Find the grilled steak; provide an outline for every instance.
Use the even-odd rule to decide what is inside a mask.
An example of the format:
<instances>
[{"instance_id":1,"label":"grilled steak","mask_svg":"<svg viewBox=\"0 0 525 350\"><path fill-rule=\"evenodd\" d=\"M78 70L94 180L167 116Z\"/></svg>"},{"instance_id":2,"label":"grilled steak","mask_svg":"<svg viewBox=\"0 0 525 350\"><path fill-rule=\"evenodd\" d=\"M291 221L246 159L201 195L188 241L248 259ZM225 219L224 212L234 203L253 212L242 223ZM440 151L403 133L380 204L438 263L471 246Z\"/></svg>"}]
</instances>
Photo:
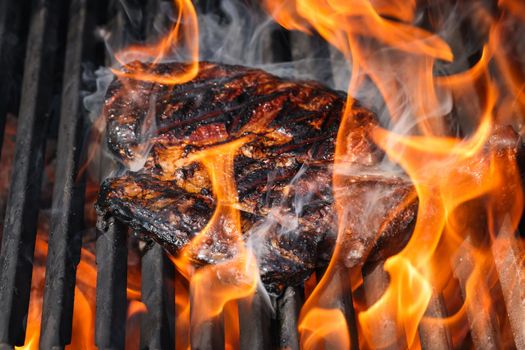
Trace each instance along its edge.
<instances>
[{"instance_id":1,"label":"grilled steak","mask_svg":"<svg viewBox=\"0 0 525 350\"><path fill-rule=\"evenodd\" d=\"M390 253L400 248L413 222L417 204L411 185L400 177L370 176L383 156L369 138L369 131L378 124L375 116L343 93L333 91L315 82L298 82L276 77L261 70L243 67L201 62L198 76L190 82L174 86L168 86L121 77L115 80L109 88L103 113L107 121L107 137L109 149L130 169L120 176L108 179L102 185L97 208L101 216L113 215L157 241L173 254L190 241L208 222L216 204L205 167L197 162L183 166L175 165L176 161L202 149L248 136L249 140L236 153L234 167L244 238L254 249L259 263L262 280L270 291L278 291L281 286L301 283L315 269L329 260L336 239L337 223L332 182L335 141L345 103L351 103L351 131L348 136L350 151L348 165L360 170L346 177L349 184L337 194L346 201L345 211L346 263L350 266L361 264L368 257L386 251ZM218 234L208 241L207 254L197 254L194 261L213 263L233 255L228 243ZM156 75L184 70L185 64L169 63L156 66ZM370 208L369 193L375 193L375 203ZM378 249L386 245L390 250Z\"/></svg>"}]
</instances>

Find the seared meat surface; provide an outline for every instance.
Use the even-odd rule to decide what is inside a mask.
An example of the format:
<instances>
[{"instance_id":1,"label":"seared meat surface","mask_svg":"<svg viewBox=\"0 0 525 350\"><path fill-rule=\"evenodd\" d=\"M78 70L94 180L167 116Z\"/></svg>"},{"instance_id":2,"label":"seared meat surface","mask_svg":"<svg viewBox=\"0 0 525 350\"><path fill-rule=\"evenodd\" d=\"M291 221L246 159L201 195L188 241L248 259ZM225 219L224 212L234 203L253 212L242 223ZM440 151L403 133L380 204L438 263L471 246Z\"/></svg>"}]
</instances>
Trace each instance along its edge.
<instances>
[{"instance_id":1,"label":"seared meat surface","mask_svg":"<svg viewBox=\"0 0 525 350\"><path fill-rule=\"evenodd\" d=\"M398 236L407 237L416 212L417 202L411 185L401 177L366 176L361 174L373 173L384 154L371 142L369 131L377 125L376 116L343 93L333 91L315 82L299 82L280 78L258 69L201 62L198 76L190 82L174 86L168 86L121 77L115 80L109 88L103 112L107 122L107 137L109 149L131 170L103 182L97 207L101 216L113 215L157 241L173 254L190 241L210 220L216 202L208 173L202 164L195 162L181 166L178 161L198 151L248 136L250 140L237 150L234 163L234 173L245 240L254 249L259 263L262 280L270 291L276 291L285 285L300 284L315 268L328 263L337 235L337 221L332 183L335 142L345 103L351 103L352 130L348 136L350 152L349 166L359 168L360 176L349 176L347 185L339 194L347 203L345 233L348 237L346 263L350 266L360 265L371 254L376 256L380 254L376 241L387 247L391 242L403 242ZM234 254L220 235L212 236L208 254L195 256L195 261L213 263ZM169 63L156 66L157 74L183 70L185 65L177 63ZM374 208L368 208L370 191L377 193ZM400 244L392 244L390 251L400 248Z\"/></svg>"}]
</instances>

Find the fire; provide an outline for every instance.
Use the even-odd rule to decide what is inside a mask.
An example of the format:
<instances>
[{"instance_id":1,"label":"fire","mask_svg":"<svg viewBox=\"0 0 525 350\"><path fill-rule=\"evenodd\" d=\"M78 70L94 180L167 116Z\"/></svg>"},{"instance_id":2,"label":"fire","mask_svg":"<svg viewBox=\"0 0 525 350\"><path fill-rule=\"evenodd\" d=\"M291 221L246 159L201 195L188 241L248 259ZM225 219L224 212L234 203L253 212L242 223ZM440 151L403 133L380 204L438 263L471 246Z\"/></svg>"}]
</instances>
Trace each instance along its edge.
<instances>
[{"instance_id":1,"label":"fire","mask_svg":"<svg viewBox=\"0 0 525 350\"><path fill-rule=\"evenodd\" d=\"M212 217L204 229L196 235L177 257L172 259L179 270L190 282L190 300L199 300L192 303L190 307L191 328L198 328L206 322L221 317L226 307L230 302L252 296L255 292L258 280L258 270L255 257L251 251L245 247L242 237L242 233L238 201L233 171L234 167L234 158L240 147L250 140L249 136L202 150L180 159L178 166L198 161L202 163L208 172L216 202L216 207ZM200 256L213 257L219 261L215 264L197 267L193 259ZM227 311L232 319L232 310L230 306ZM184 323L178 317L177 322ZM236 341L232 338L230 342Z\"/></svg>"},{"instance_id":2,"label":"fire","mask_svg":"<svg viewBox=\"0 0 525 350\"><path fill-rule=\"evenodd\" d=\"M189 341L190 339L190 331L189 327L190 319L190 310L189 287L186 282L188 282L183 278L175 278L175 305L176 309L175 312L177 317L175 330L176 350L184 350L189 349L190 345ZM179 274L177 277L181 277Z\"/></svg>"},{"instance_id":3,"label":"fire","mask_svg":"<svg viewBox=\"0 0 525 350\"><path fill-rule=\"evenodd\" d=\"M240 147L252 139L248 135L232 141L191 153L182 159L177 147L165 149L164 155L173 155L165 162L171 170L199 162L208 174L216 204L212 217L208 223L177 256L170 258L185 281L178 278L175 282L176 325L175 336L177 349L188 349L191 342L198 342L200 328L216 323L223 335L226 348L239 348L239 337L237 300L251 297L255 292L259 278L258 269L254 254L244 245L234 173L234 159ZM177 18L168 34L155 44L147 46L131 46L117 53L115 57L123 69L112 69L113 73L120 77L131 78L129 85L124 91L133 93L133 81L143 81L169 85L181 84L194 78L199 70L199 32L196 12L191 0L174 0L173 4L177 11ZM175 58L189 62L185 70L161 72L156 71L157 64L165 59ZM132 304L133 308L132 314L145 312L143 305L137 301ZM128 297L140 299L140 293L133 289L128 288ZM217 263L205 265L198 258L213 259ZM139 59L142 63L132 62Z\"/></svg>"},{"instance_id":4,"label":"fire","mask_svg":"<svg viewBox=\"0 0 525 350\"><path fill-rule=\"evenodd\" d=\"M340 221L336 248L325 274L310 293L301 311L298 328L302 349L337 348L418 348L422 346L419 337L426 327L440 326L450 330L453 347L461 347L469 331L473 342L483 341L479 334L494 328L492 317L499 304L513 305L523 301L523 291L517 290L516 278L525 279L523 260L523 243L516 234L523 209L523 191L517 162L520 139L509 125L523 135L525 103L523 76L513 45L512 21L525 19L525 7L512 1L499 1L498 16L480 6L471 8L487 37L481 56L471 67L459 73L437 76L435 71L438 64L453 64L456 58L452 47L436 28L443 18L430 18L427 26L417 25L419 2L398 0L264 0L265 7L283 27L308 33L316 31L345 55L352 73L348 88L347 107L338 132L334 169L344 169L352 164L351 130L355 124L350 109L352 97L378 93L384 103L384 114L389 116L388 129L378 127L368 131L377 146L410 177L418 199L417 219L408 243L396 254L381 262L374 271L387 276L384 291L368 305L358 298L365 288L363 265L351 268L345 266L342 245L349 233L343 220L348 199L337 195L346 185L348 176L335 171L333 179L335 205ZM181 275L175 282L176 327L176 349L189 349L203 327L218 327L227 349L239 348L239 311L235 301L252 298L259 282L259 272L254 253L244 244L234 170L234 160L241 147L252 140L248 135L235 140L195 151L169 165L175 168L197 163L203 166L209 177L216 206L210 221L172 261ZM178 18L168 34L152 46L130 46L115 56L123 68L111 70L118 76L166 85L181 84L194 78L199 70L199 30L196 12L191 0L174 0ZM74 311L72 349L93 349L95 272L93 254L84 249L78 269ZM47 254L47 243L40 237L37 242L31 301L25 349L37 349L44 275L43 263ZM140 272L136 271L128 279L128 320L148 311L140 299ZM493 342L502 347L518 340L509 338L520 332L520 320L510 314L509 321L513 334L503 332L504 322L495 325ZM162 72L157 71L157 63L172 57L188 61L187 70ZM429 312L432 302L443 298L447 315L437 316ZM462 117L451 128L449 118L458 114ZM135 347L139 341L131 336L126 345ZM352 305L357 312L356 318L347 312ZM131 320L128 334L137 335ZM203 264L204 258L214 260L215 264ZM509 293L496 292L501 284Z\"/></svg>"},{"instance_id":5,"label":"fire","mask_svg":"<svg viewBox=\"0 0 525 350\"><path fill-rule=\"evenodd\" d=\"M431 31L414 25L418 4L414 1L265 0L265 6L277 21L286 28L311 32L315 30L346 56L352 73L348 89L349 95L366 95L371 81L385 103L392 131L379 128L370 131L374 140L392 161L400 165L411 178L419 200L417 220L410 241L400 252L383 262L383 269L388 275L388 286L381 296L366 308L356 302L360 346L367 348L403 347L420 348L418 336L423 324L445 325L456 332L452 336L455 346L464 340L467 319L480 309L489 321L493 306L503 302L492 291L493 285L506 283L511 288L514 279L523 277L522 245L516 232L523 208L523 193L516 155L521 139L506 124L523 131L523 72L514 57L517 37L511 31L513 21L520 21L525 13L523 6L511 1L499 1L499 17L475 2L470 9L487 34L487 41L479 61L465 72L437 77L434 70L437 62L454 62L453 50L445 40ZM351 335L335 299L342 299L345 284L354 289L363 288L360 271L347 271L342 264L340 244L346 233L340 221L338 243L328 270L303 307L299 326L303 348L311 348L313 342L319 346L326 339L323 326L335 322L330 339L336 338L343 345ZM441 296L453 308L456 277L464 290L462 306L450 317L436 318L425 315L431 299ZM347 140L352 124L351 115L346 112L338 133L335 167L347 167L351 150ZM466 138L457 138L446 122L453 104L462 113L460 123ZM343 188L346 178L336 172L333 179L334 191ZM503 261L512 262L514 277L506 274L507 281L503 281ZM335 196L339 214L345 207L344 198ZM378 329L392 328L391 335L378 335ZM436 25L448 19L432 13ZM504 294L503 299L519 300L515 292L510 296ZM457 267L468 259L468 269ZM508 339L501 339L495 346L502 346ZM506 254L503 249L510 249L516 256Z\"/></svg>"},{"instance_id":6,"label":"fire","mask_svg":"<svg viewBox=\"0 0 525 350\"><path fill-rule=\"evenodd\" d=\"M72 341L70 345L70 349L95 349L94 338L95 306L95 288L96 276L95 259L94 255L83 248L81 255L81 259L77 269L77 283L75 288L74 311L72 329ZM34 265L33 270L30 303L28 314L25 345L15 349L32 350L39 349L40 321L42 310L42 303L45 279L45 262L47 255L48 248L45 233L39 232L36 242L35 249Z\"/></svg>"},{"instance_id":7,"label":"fire","mask_svg":"<svg viewBox=\"0 0 525 350\"><path fill-rule=\"evenodd\" d=\"M169 85L181 84L194 78L198 72L199 68L198 59L199 58L198 25L196 12L191 0L174 0L174 5L177 10L177 19L168 34L161 39L158 43L150 46L131 46L117 53L115 57L124 67L124 70L112 69L112 72L118 76ZM168 56L172 57L175 56L181 58L186 59L191 63L186 70L178 72L173 71L160 74L154 72L155 65ZM146 62L151 61L145 67L126 64L132 60L138 60ZM172 52L173 48L177 48L178 52Z\"/></svg>"},{"instance_id":8,"label":"fire","mask_svg":"<svg viewBox=\"0 0 525 350\"><path fill-rule=\"evenodd\" d=\"M495 304L501 301L491 290L498 283L512 284L512 276L497 282L505 274L503 266L509 259L502 249L521 250L521 244L515 234L523 207L523 198L516 151L520 138L501 125L511 125L521 132L523 128L523 75L513 58L517 54L505 40L510 35L505 20L523 17L523 6L500 0L501 17L478 5L468 8L483 26L488 38L479 61L465 71L438 77L435 73L436 64L453 64L456 57L446 38L436 33L446 19L430 12L427 27L415 25L420 15L417 1L315 0L265 0L264 5L277 21L287 29L311 33L315 30L346 56L352 73L348 88L347 106L352 105L352 96L366 96L370 87L380 95L390 122L390 131L380 128L369 130L370 135L391 161L399 165L412 180L419 203L416 223L409 241L401 251L382 262L375 270L387 275L386 289L369 306L356 300L357 330L352 329L353 318L345 313L341 303L353 291L364 288L362 267L350 269L343 264L341 245L348 233L342 218L339 224L338 243L327 271L309 296L300 314L301 348L313 349L329 346L345 349L358 342L363 348L422 347L418 336L428 324L447 327L453 331L451 342L459 346L465 338L468 320L479 307L487 322ZM177 307L180 312L177 322L185 335L194 334L193 328L226 319L228 328L238 320L233 301L254 295L258 273L255 258L243 242L233 164L236 152L248 139L241 139L199 151L177 161L173 166L178 168L198 161L205 167L211 181L216 207L210 222L173 261L190 285L178 296ZM169 85L178 84L192 79L198 72L198 27L195 11L190 1L177 0L178 19L169 34L156 45L129 48L116 55L125 68L114 71L116 75ZM351 133L353 116L345 111L337 136L335 169L348 167L352 161ZM185 51L191 67L186 71L159 73L155 71L156 64L165 58L172 46ZM428 313L430 303L441 298L452 312L441 318ZM334 193L345 188L346 177L336 171L333 180ZM336 208L340 218L344 217L347 199L336 195ZM238 327L232 327L226 338L227 346L233 347L238 335ZM151 60L147 65L126 64L130 57ZM456 124L450 125L453 106L462 114ZM217 264L201 266L199 256L216 260ZM519 260L513 266L519 276L523 276L523 264ZM463 292L461 306L456 303L458 284ZM177 348L187 348L190 344L178 341ZM389 328L385 334L378 336L377 329ZM465 138L456 137L459 127ZM514 294L502 298L515 300Z\"/></svg>"},{"instance_id":9,"label":"fire","mask_svg":"<svg viewBox=\"0 0 525 350\"><path fill-rule=\"evenodd\" d=\"M301 340L302 348L306 350L312 350L319 349L323 345L329 348L340 349L346 349L350 348L350 340L347 331L347 324L343 314L340 310L332 309L313 308L304 318L299 327L299 331L301 334Z\"/></svg>"},{"instance_id":10,"label":"fire","mask_svg":"<svg viewBox=\"0 0 525 350\"><path fill-rule=\"evenodd\" d=\"M384 268L390 275L390 285L379 301L358 316L365 335L365 339L373 341L373 331L378 314L391 314L398 328L397 333L406 335L409 348L414 344L418 326L432 296L433 286L440 282L433 276L444 277L438 265L434 266L431 263L439 243L447 239L446 235L462 236L466 233L446 230L447 222L458 221L456 208L489 192L502 188L504 184L497 177L503 169L492 170L500 165L492 159L492 154L486 155L482 148L488 139L491 128L488 116L480 126L477 133L468 140L462 141L456 139L412 136L400 136L378 129L375 133L375 139L393 160L401 164L414 182L419 199L418 217L411 240L401 252L385 261ZM392 344L373 344L382 348ZM488 150L495 153L500 150ZM513 164L504 164L505 168ZM440 169L451 169L444 172ZM475 212L466 215L480 214Z\"/></svg>"}]
</instances>

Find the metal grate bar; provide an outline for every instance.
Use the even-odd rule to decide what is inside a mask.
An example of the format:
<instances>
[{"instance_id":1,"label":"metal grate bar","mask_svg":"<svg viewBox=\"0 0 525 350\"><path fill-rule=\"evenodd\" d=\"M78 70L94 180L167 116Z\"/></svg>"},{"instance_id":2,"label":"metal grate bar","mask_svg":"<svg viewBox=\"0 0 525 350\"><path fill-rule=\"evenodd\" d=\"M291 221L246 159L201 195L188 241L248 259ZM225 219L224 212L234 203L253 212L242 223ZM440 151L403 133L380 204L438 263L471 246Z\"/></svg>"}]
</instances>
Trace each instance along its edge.
<instances>
[{"instance_id":1,"label":"metal grate bar","mask_svg":"<svg viewBox=\"0 0 525 350\"><path fill-rule=\"evenodd\" d=\"M143 25L145 36L146 41L152 40L154 43L158 38L155 32L155 21L160 13L160 0L145 0L143 5L144 11Z\"/></svg>"},{"instance_id":2,"label":"metal grate bar","mask_svg":"<svg viewBox=\"0 0 525 350\"><path fill-rule=\"evenodd\" d=\"M383 268L383 261L373 266L367 266L363 267L363 284L366 302L368 307L374 304L382 295L387 288L389 283L389 277L387 272ZM401 336L397 334L396 323L389 315L381 315L380 324L381 332L374 333L371 346L380 348L389 349L406 348L405 339L404 335Z\"/></svg>"},{"instance_id":3,"label":"metal grate bar","mask_svg":"<svg viewBox=\"0 0 525 350\"><path fill-rule=\"evenodd\" d=\"M59 6L58 1L38 0L33 4L22 88L22 92L17 131L14 167L6 215L0 258L2 287L0 291L0 343L12 345L23 345L31 286L32 267L38 216L38 204L43 166L43 154L45 142L45 132L50 109L54 67L53 62L55 57Z\"/></svg>"},{"instance_id":4,"label":"metal grate bar","mask_svg":"<svg viewBox=\"0 0 525 350\"><path fill-rule=\"evenodd\" d=\"M502 229L498 237L494 242L492 249L494 260L507 310L516 348L521 349L525 349L525 259L524 261L525 251L520 243L515 240L513 231L509 229Z\"/></svg>"},{"instance_id":5,"label":"metal grate bar","mask_svg":"<svg viewBox=\"0 0 525 350\"><path fill-rule=\"evenodd\" d=\"M476 293L472 293L468 295L469 301L466 306L466 311L470 327L470 332L475 348L480 349L498 349L501 343L498 328L495 323L496 319L492 309L485 306L484 300L489 292L486 283L480 281L476 289ZM467 296L467 285L474 263L473 257L470 254L468 249L460 247L458 256L453 262L454 272L459 282L464 300ZM465 244L470 244L470 240L468 237Z\"/></svg>"},{"instance_id":6,"label":"metal grate bar","mask_svg":"<svg viewBox=\"0 0 525 350\"><path fill-rule=\"evenodd\" d=\"M298 287L288 287L277 301L277 314L279 330L279 348L282 349L299 350L299 338L297 329L298 325L298 319L299 313L304 301L304 292L302 288Z\"/></svg>"},{"instance_id":7,"label":"metal grate bar","mask_svg":"<svg viewBox=\"0 0 525 350\"><path fill-rule=\"evenodd\" d=\"M26 33L23 33L26 25L23 14L28 12L27 3L19 1L2 1L0 4L0 68L0 97L0 128L0 155L3 141L5 123L10 101L13 93L13 89L17 86L18 76L21 72L21 66L19 58L23 56L23 45L20 44L23 40Z\"/></svg>"},{"instance_id":8,"label":"metal grate bar","mask_svg":"<svg viewBox=\"0 0 525 350\"><path fill-rule=\"evenodd\" d=\"M175 347L174 329L175 319L175 291L174 286L175 272L175 268L173 264L169 259L161 246L155 243L145 254L142 259L142 300L148 309L142 320L141 329L141 349L171 349ZM155 17L158 13L160 8L160 4L158 0L144 1L143 8L143 24L142 26L145 38L154 41L158 39L154 37L154 25Z\"/></svg>"},{"instance_id":9,"label":"metal grate bar","mask_svg":"<svg viewBox=\"0 0 525 350\"><path fill-rule=\"evenodd\" d=\"M436 323L426 323L423 321L419 326L419 335L422 349L427 350L439 350L452 349L452 343L448 328L444 324ZM447 317L445 304L441 295L434 292L429 302L429 304L425 313L425 317L429 317L439 319L444 319Z\"/></svg>"},{"instance_id":10,"label":"metal grate bar","mask_svg":"<svg viewBox=\"0 0 525 350\"><path fill-rule=\"evenodd\" d=\"M272 346L271 327L271 311L268 304L269 301L265 301L261 292L257 291L252 297L238 301L239 324L240 334L240 349L250 350L265 349L270 349Z\"/></svg>"},{"instance_id":11,"label":"metal grate bar","mask_svg":"<svg viewBox=\"0 0 525 350\"><path fill-rule=\"evenodd\" d=\"M329 44L318 34L308 35L302 32L296 31L289 31L290 40L291 54L294 61L296 61L296 68L301 72L307 72L313 75L313 78L329 86L332 85L332 68L330 62L330 55Z\"/></svg>"},{"instance_id":12,"label":"metal grate bar","mask_svg":"<svg viewBox=\"0 0 525 350\"><path fill-rule=\"evenodd\" d=\"M98 232L99 236L96 243L97 280L96 299L96 316L95 339L96 345L101 349L124 349L125 343L125 328L127 304L127 228L121 223L113 218L108 218L106 230Z\"/></svg>"},{"instance_id":13,"label":"metal grate bar","mask_svg":"<svg viewBox=\"0 0 525 350\"><path fill-rule=\"evenodd\" d=\"M49 247L46 268L46 286L44 292L40 342L42 348L62 347L71 342L74 292L76 277L76 267L80 259L81 235L85 184L83 180L77 181L77 175L80 164L80 153L82 138L83 116L80 100L81 80L82 69L81 64L85 50L85 34L88 29L87 22L88 11L87 0L73 0L70 7L68 31L63 83L61 112L58 141L56 177L54 188L49 237Z\"/></svg>"},{"instance_id":14,"label":"metal grate bar","mask_svg":"<svg viewBox=\"0 0 525 350\"><path fill-rule=\"evenodd\" d=\"M224 325L224 317L222 313L221 314L198 325L194 322L192 322L194 309L193 305L199 302L195 301L190 288L190 341L192 350L222 350L225 348Z\"/></svg>"},{"instance_id":15,"label":"metal grate bar","mask_svg":"<svg viewBox=\"0 0 525 350\"><path fill-rule=\"evenodd\" d=\"M340 307L345 317L346 322L348 329L348 333L350 337L350 348L355 350L359 348L358 336L356 318L353 302L352 290L349 282L350 271L345 267L340 267L335 273L338 285L342 289L341 294L343 297L340 303Z\"/></svg>"},{"instance_id":16,"label":"metal grate bar","mask_svg":"<svg viewBox=\"0 0 525 350\"><path fill-rule=\"evenodd\" d=\"M160 245L154 244L145 254L142 259L142 288L141 293L143 302L147 308L147 312L143 317L141 327L141 349L173 349L175 345L174 332L175 299L174 290L174 284L175 272L173 264L166 255Z\"/></svg>"},{"instance_id":17,"label":"metal grate bar","mask_svg":"<svg viewBox=\"0 0 525 350\"><path fill-rule=\"evenodd\" d=\"M364 284L366 300L368 305L372 304L383 294L389 283L389 279L388 275L383 269L383 263L380 263L373 267L365 266L364 270ZM419 335L421 346L424 350L438 349L451 349L452 345L451 338L447 328L443 325L421 323L419 327ZM379 346L387 346L390 348L401 348L406 347L405 342L405 337L398 335L395 326L395 320L390 319L387 314L381 321L383 326L383 331L376 334L373 340ZM446 318L446 309L443 300L439 295L433 294L426 311L425 316L440 318Z\"/></svg>"},{"instance_id":18,"label":"metal grate bar","mask_svg":"<svg viewBox=\"0 0 525 350\"><path fill-rule=\"evenodd\" d=\"M128 227L121 222L111 216L106 222L107 225L104 230L98 232L96 247L97 271L95 343L101 349L125 349L127 302L127 258L128 254L127 241ZM120 45L126 42L127 31L131 27L126 18L124 4L117 0L112 0L107 3L108 30L112 33L109 45L116 45L113 49L120 49ZM108 156L102 156L100 169L104 172L100 174L101 178L107 174L107 169L113 166L114 162ZM113 60L112 53L108 53L105 58L105 65L111 65Z\"/></svg>"}]
</instances>

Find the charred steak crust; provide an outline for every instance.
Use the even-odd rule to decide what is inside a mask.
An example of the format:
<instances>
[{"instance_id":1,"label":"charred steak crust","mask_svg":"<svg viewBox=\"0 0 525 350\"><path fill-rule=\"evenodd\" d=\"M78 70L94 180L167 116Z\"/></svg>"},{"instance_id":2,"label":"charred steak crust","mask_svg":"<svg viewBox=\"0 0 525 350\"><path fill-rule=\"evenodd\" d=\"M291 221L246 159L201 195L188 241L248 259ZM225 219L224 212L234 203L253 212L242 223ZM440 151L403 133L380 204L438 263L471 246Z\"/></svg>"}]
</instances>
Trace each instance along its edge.
<instances>
[{"instance_id":1,"label":"charred steak crust","mask_svg":"<svg viewBox=\"0 0 525 350\"><path fill-rule=\"evenodd\" d=\"M102 185L96 208L101 216L114 215L137 231L143 232L174 254L205 226L212 214L215 203L208 176L203 166L196 163L182 167L175 167L175 161L197 150L249 135L253 138L240 148L236 155L234 169L244 234L247 244L253 247L259 262L262 281L270 291L278 291L284 286L302 283L317 266L327 264L338 231L332 181L335 142L342 112L347 101L345 93L333 91L315 82L286 80L257 69L201 61L199 74L190 82L174 86L169 86L124 78L114 80L108 91L103 112L107 122L107 140L109 148L122 163L141 168L106 180ZM377 238L386 246L407 230L416 213L412 204L401 209L399 218L392 220L387 217L388 208L403 203L410 194L411 186L401 178L354 182L344 191L351 203L346 235L350 237L347 247L348 265L358 265L369 255ZM377 125L375 115L350 99L353 124L350 143L355 155L350 162L366 172L375 167L382 155L369 138L369 130ZM368 187L387 194L382 199L385 205L376 210L373 222L365 224L352 216L362 215ZM182 70L186 65L179 63L165 63L155 67L158 74ZM211 248L227 255L228 248L216 236ZM214 257L198 256L197 260L207 263L216 262Z\"/></svg>"}]
</instances>

